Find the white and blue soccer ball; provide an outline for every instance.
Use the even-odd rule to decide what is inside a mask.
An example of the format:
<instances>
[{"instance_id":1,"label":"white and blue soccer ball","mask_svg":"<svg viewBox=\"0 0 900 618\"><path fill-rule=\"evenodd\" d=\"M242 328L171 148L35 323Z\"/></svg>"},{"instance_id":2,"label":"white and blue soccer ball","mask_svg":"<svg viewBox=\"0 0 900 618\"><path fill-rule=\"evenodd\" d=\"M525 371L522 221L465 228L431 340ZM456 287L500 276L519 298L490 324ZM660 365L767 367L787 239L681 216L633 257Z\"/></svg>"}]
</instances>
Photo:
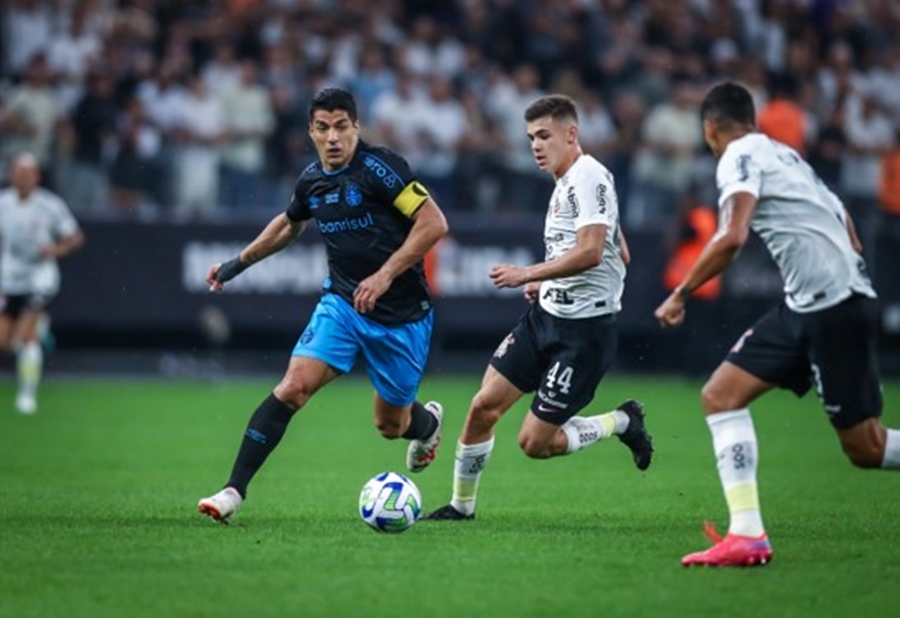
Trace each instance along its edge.
<instances>
[{"instance_id":1,"label":"white and blue soccer ball","mask_svg":"<svg viewBox=\"0 0 900 618\"><path fill-rule=\"evenodd\" d=\"M384 472L372 478L362 488L359 499L359 512L363 520L372 528L381 532L402 532L410 528L417 520L421 514L422 500L420 492L416 485L406 476L393 472Z\"/></svg>"}]
</instances>

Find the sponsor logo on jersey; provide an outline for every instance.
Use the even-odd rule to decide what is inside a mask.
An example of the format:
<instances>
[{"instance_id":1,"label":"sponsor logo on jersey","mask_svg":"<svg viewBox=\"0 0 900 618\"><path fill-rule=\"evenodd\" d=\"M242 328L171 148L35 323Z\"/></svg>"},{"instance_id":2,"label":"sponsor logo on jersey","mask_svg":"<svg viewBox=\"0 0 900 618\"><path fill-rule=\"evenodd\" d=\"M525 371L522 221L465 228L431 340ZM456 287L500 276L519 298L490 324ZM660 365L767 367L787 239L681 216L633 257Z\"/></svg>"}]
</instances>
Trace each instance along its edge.
<instances>
[{"instance_id":1,"label":"sponsor logo on jersey","mask_svg":"<svg viewBox=\"0 0 900 618\"><path fill-rule=\"evenodd\" d=\"M565 199L558 198L554 200L552 207L552 215L565 218L575 218L578 213L578 201L575 192L575 187L569 187Z\"/></svg>"},{"instance_id":2,"label":"sponsor logo on jersey","mask_svg":"<svg viewBox=\"0 0 900 618\"><path fill-rule=\"evenodd\" d=\"M362 202L363 197L360 188L352 183L347 183L344 190L346 204L351 207L359 206Z\"/></svg>"},{"instance_id":3,"label":"sponsor logo on jersey","mask_svg":"<svg viewBox=\"0 0 900 618\"><path fill-rule=\"evenodd\" d=\"M325 195L324 197L326 205L333 205L338 204L340 200L340 196L339 192L333 192Z\"/></svg>"},{"instance_id":4,"label":"sponsor logo on jersey","mask_svg":"<svg viewBox=\"0 0 900 618\"><path fill-rule=\"evenodd\" d=\"M348 218L332 221L317 221L317 225L320 233L325 234L342 233L372 227L375 225L374 219L371 213L367 213L361 217Z\"/></svg>"},{"instance_id":5,"label":"sponsor logo on jersey","mask_svg":"<svg viewBox=\"0 0 900 618\"><path fill-rule=\"evenodd\" d=\"M543 294L542 298L556 304L569 305L574 304L574 300L568 295L567 290L556 288L550 288L548 287Z\"/></svg>"},{"instance_id":6,"label":"sponsor logo on jersey","mask_svg":"<svg viewBox=\"0 0 900 618\"><path fill-rule=\"evenodd\" d=\"M392 189L400 181L399 177L388 165L379 159L371 155L366 155L363 159L363 164L374 173L376 177L380 179L385 186Z\"/></svg>"},{"instance_id":7,"label":"sponsor logo on jersey","mask_svg":"<svg viewBox=\"0 0 900 618\"><path fill-rule=\"evenodd\" d=\"M569 207L569 211L568 216L577 217L579 213L579 204L578 200L576 196L575 187L573 186L568 189L567 194L567 202Z\"/></svg>"},{"instance_id":8,"label":"sponsor logo on jersey","mask_svg":"<svg viewBox=\"0 0 900 618\"><path fill-rule=\"evenodd\" d=\"M308 201L310 209L312 210L316 209L320 206L321 202L321 199L317 196L310 196Z\"/></svg>"},{"instance_id":9,"label":"sponsor logo on jersey","mask_svg":"<svg viewBox=\"0 0 900 618\"><path fill-rule=\"evenodd\" d=\"M606 214L607 210L607 188L605 183L601 183L597 185L596 193L596 197L599 209L599 214Z\"/></svg>"}]
</instances>

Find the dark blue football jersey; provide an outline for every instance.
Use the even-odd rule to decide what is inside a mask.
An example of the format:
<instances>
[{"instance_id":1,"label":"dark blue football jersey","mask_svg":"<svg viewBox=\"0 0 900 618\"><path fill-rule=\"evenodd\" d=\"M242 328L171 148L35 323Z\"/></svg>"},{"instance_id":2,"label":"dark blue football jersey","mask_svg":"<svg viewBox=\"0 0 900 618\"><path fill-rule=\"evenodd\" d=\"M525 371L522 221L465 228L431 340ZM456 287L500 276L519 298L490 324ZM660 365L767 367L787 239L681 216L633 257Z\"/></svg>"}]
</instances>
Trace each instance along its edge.
<instances>
[{"instance_id":1,"label":"dark blue football jersey","mask_svg":"<svg viewBox=\"0 0 900 618\"><path fill-rule=\"evenodd\" d=\"M314 218L326 245L329 267L329 277L325 283L325 290L335 293L352 304L354 291L360 282L377 271L405 241L412 226L411 216L428 199L428 193L415 179L406 160L389 149L371 146L360 140L355 155L347 166L334 172L325 171L319 162L313 163L304 170L297 181L286 215L293 221L302 221ZM384 324L404 323L421 319L431 307L431 299L424 272L424 265L420 262L398 276L367 317Z\"/></svg>"}]
</instances>

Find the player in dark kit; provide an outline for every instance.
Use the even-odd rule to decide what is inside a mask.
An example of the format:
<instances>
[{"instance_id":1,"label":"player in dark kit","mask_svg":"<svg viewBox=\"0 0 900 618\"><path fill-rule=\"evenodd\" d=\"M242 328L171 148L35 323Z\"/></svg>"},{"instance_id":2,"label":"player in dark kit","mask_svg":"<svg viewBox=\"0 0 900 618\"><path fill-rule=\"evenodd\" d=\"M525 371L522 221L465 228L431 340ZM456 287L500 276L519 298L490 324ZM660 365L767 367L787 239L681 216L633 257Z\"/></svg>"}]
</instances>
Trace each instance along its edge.
<instances>
[{"instance_id":1,"label":"player in dark kit","mask_svg":"<svg viewBox=\"0 0 900 618\"><path fill-rule=\"evenodd\" d=\"M224 285L251 265L288 246L315 218L327 249L329 273L321 300L296 345L283 379L252 414L228 482L220 492L199 501L200 512L225 523L244 501L250 480L280 441L292 416L323 386L352 369L360 355L365 359L369 378L375 388L374 412L377 429L388 439L404 438L411 441L407 453L407 468L416 473L431 464L440 440L443 410L438 402L419 403L415 398L429 350L434 314L423 268L423 256L449 230L443 214L426 189L416 181L405 159L387 149L370 146L359 139L360 128L354 96L340 88L325 88L316 94L309 107L309 132L320 158L301 173L287 211L277 216L237 257L211 268L206 279L213 291L223 290Z\"/></svg>"}]
</instances>

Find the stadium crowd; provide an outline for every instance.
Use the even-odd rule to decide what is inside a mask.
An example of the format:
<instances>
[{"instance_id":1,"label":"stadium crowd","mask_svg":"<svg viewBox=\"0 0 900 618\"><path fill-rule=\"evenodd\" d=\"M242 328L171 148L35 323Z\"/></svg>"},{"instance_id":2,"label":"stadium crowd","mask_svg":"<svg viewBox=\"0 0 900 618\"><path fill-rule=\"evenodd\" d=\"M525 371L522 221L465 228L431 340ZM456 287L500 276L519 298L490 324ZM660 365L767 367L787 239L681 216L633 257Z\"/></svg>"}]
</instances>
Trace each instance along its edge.
<instances>
[{"instance_id":1,"label":"stadium crowd","mask_svg":"<svg viewBox=\"0 0 900 618\"><path fill-rule=\"evenodd\" d=\"M715 81L733 78L752 90L762 130L801 151L862 221L877 213L900 213L900 5L887 0L361 0L7 0L0 10L0 160L4 173L16 152L29 151L38 158L47 184L65 198L78 216L172 217L185 220L215 216L267 216L285 206L295 176L316 156L306 137L306 105L313 91L326 84L346 85L358 96L365 138L392 146L406 157L448 212L469 211L493 216L545 209L550 184L533 162L521 117L526 105L547 91L569 94L579 101L581 143L615 172L627 227L658 229L668 226L685 202L711 203L713 161L703 143L697 108L703 93Z\"/></svg>"}]
</instances>

